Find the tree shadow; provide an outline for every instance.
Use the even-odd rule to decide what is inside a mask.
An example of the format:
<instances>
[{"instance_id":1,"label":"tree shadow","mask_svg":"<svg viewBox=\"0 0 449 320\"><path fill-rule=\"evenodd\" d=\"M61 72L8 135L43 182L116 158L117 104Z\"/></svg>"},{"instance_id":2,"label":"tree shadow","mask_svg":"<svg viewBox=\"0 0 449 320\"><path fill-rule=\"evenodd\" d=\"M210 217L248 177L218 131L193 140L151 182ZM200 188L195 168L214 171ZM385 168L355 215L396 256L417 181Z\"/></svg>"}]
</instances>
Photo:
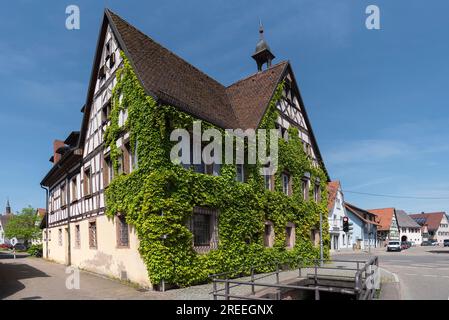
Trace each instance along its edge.
<instances>
[{"instance_id":1,"label":"tree shadow","mask_svg":"<svg viewBox=\"0 0 449 320\"><path fill-rule=\"evenodd\" d=\"M17 262L10 262L4 263L0 262L0 299L6 298L14 294L19 291L23 290L26 287L19 280L26 279L44 277L49 277L47 274L27 264L20 261L20 259L27 256L22 256L19 258L18 256ZM10 257L6 254L0 253L0 261L6 259L13 259L13 257ZM27 299L37 299L40 297L28 297Z\"/></svg>"}]
</instances>

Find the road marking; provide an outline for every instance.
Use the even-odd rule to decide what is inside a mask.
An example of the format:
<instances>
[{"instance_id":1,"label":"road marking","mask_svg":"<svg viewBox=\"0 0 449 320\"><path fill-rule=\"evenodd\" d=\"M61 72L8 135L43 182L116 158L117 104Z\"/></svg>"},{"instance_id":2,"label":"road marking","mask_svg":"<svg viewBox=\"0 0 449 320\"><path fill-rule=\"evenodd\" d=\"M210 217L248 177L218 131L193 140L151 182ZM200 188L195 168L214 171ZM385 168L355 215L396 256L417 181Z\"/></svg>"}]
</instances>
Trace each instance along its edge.
<instances>
[{"instance_id":1,"label":"road marking","mask_svg":"<svg viewBox=\"0 0 449 320\"><path fill-rule=\"evenodd\" d=\"M422 275L425 277L434 277L435 278L439 276L435 275Z\"/></svg>"}]
</instances>

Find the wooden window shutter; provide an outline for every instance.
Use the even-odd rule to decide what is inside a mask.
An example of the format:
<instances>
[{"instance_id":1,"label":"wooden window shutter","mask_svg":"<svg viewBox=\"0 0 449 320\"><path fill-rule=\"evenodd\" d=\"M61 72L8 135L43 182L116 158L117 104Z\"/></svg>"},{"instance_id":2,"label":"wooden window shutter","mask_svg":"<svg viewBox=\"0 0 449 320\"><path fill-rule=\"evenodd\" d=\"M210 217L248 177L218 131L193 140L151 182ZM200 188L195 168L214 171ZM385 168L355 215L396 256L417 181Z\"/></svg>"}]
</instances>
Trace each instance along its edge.
<instances>
[{"instance_id":1,"label":"wooden window shutter","mask_svg":"<svg viewBox=\"0 0 449 320\"><path fill-rule=\"evenodd\" d=\"M127 144L122 148L123 156L123 171L125 174L129 174L130 172L130 158L129 145Z\"/></svg>"},{"instance_id":2,"label":"wooden window shutter","mask_svg":"<svg viewBox=\"0 0 449 320\"><path fill-rule=\"evenodd\" d=\"M103 187L104 189L107 185L108 186L110 180L109 173L109 167L108 158L103 156L103 168L102 172L103 176Z\"/></svg>"}]
</instances>

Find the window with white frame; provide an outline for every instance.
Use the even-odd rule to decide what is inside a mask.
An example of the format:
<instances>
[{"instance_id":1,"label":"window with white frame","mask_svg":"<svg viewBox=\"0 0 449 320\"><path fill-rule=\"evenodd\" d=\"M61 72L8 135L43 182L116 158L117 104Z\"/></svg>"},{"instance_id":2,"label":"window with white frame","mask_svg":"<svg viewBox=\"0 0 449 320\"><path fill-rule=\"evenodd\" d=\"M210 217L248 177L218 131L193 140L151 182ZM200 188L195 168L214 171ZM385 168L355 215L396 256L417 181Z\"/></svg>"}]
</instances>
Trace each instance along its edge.
<instances>
[{"instance_id":1,"label":"window with white frame","mask_svg":"<svg viewBox=\"0 0 449 320\"><path fill-rule=\"evenodd\" d=\"M283 193L289 196L290 196L292 192L291 191L291 178L289 174L287 173L282 173L281 177L282 181L282 189Z\"/></svg>"}]
</instances>

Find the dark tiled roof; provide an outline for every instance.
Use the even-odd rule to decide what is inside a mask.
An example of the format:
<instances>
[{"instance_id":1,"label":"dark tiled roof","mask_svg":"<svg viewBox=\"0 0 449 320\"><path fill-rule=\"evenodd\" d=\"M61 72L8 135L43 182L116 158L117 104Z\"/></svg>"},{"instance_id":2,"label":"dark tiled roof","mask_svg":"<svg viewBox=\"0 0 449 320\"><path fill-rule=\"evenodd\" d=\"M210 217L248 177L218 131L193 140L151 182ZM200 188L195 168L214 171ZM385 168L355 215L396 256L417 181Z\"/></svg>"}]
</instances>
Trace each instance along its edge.
<instances>
[{"instance_id":1,"label":"dark tiled roof","mask_svg":"<svg viewBox=\"0 0 449 320\"><path fill-rule=\"evenodd\" d=\"M397 222L399 227L418 228L420 228L420 225L409 216L405 211L401 210L396 210L396 214Z\"/></svg>"},{"instance_id":2,"label":"dark tiled roof","mask_svg":"<svg viewBox=\"0 0 449 320\"><path fill-rule=\"evenodd\" d=\"M228 87L226 91L230 101L230 103L234 110L242 129L246 129L250 128L255 129L257 128L265 112L269 102L288 65L288 62L282 62L262 72L257 73L247 78L237 82Z\"/></svg>"},{"instance_id":3,"label":"dark tiled roof","mask_svg":"<svg viewBox=\"0 0 449 320\"><path fill-rule=\"evenodd\" d=\"M257 127L274 92L289 62L282 62L262 72L257 73L226 88L221 84L150 38L117 15L108 10L106 12L112 22L111 26L115 29L118 34L119 41L132 64L135 71L147 93L186 112L223 128L240 128L245 129Z\"/></svg>"},{"instance_id":4,"label":"dark tiled roof","mask_svg":"<svg viewBox=\"0 0 449 320\"><path fill-rule=\"evenodd\" d=\"M225 87L176 55L153 40L112 12L107 11L124 45L124 49L144 87L150 94L180 108L184 111L210 122L226 128L237 122L236 118L227 98Z\"/></svg>"},{"instance_id":5,"label":"dark tiled roof","mask_svg":"<svg viewBox=\"0 0 449 320\"><path fill-rule=\"evenodd\" d=\"M445 214L445 212L436 212L432 213L428 213L414 214L410 215L411 218L421 225L427 225L429 231L433 231L438 230L439 227L442 219Z\"/></svg>"},{"instance_id":6,"label":"dark tiled roof","mask_svg":"<svg viewBox=\"0 0 449 320\"><path fill-rule=\"evenodd\" d=\"M337 196L338 191L340 188L340 181L331 181L333 182L329 182L327 186L328 192L328 209L329 211L333 209L335 205L335 201Z\"/></svg>"},{"instance_id":7,"label":"dark tiled roof","mask_svg":"<svg viewBox=\"0 0 449 320\"><path fill-rule=\"evenodd\" d=\"M344 204L346 209L353 213L354 214L360 219L366 223L368 223L377 226L379 229L380 225L376 220L375 221L376 215L366 210L360 208L352 204L345 202Z\"/></svg>"},{"instance_id":8,"label":"dark tiled roof","mask_svg":"<svg viewBox=\"0 0 449 320\"><path fill-rule=\"evenodd\" d=\"M8 215L4 214L6 215L0 215L0 220L1 224L3 227L4 229L5 227L8 223L8 222L12 216L13 215Z\"/></svg>"}]
</instances>

